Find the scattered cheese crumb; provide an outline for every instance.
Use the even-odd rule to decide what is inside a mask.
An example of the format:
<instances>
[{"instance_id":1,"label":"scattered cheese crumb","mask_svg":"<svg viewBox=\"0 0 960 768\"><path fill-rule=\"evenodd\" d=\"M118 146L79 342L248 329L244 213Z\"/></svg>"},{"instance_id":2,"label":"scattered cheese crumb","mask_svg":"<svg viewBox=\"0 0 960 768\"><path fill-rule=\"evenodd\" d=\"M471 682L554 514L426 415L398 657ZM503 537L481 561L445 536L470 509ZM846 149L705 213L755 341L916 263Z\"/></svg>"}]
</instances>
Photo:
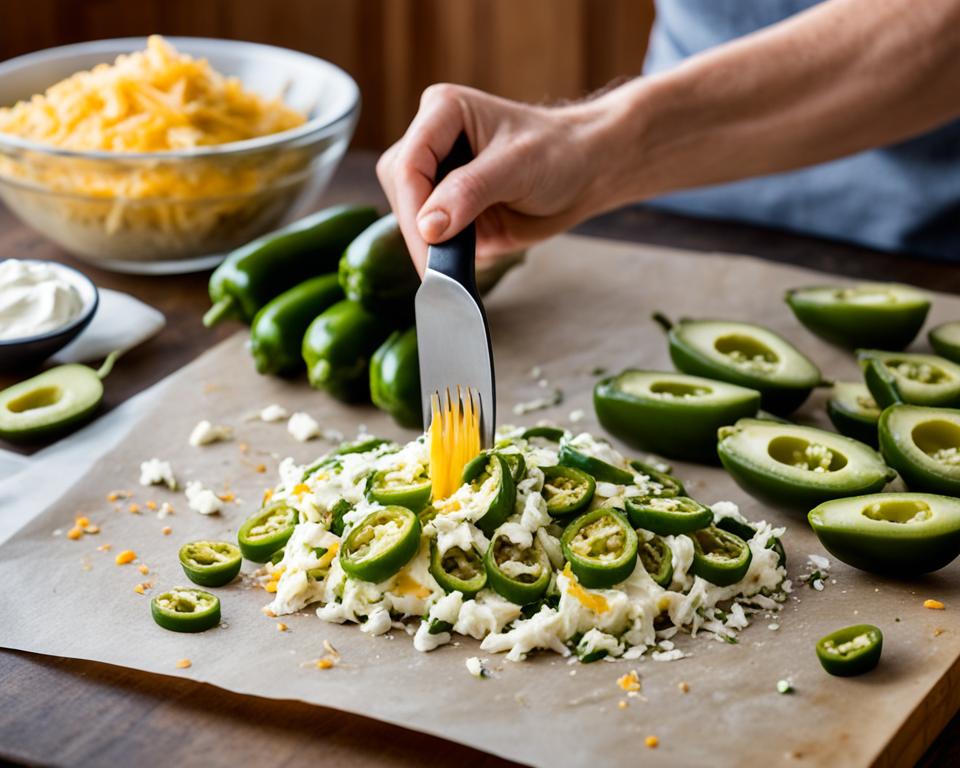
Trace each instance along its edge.
<instances>
[{"instance_id":1,"label":"scattered cheese crumb","mask_svg":"<svg viewBox=\"0 0 960 768\"><path fill-rule=\"evenodd\" d=\"M651 749L656 749L659 745L659 738L654 735L650 735L645 738L644 742L646 746Z\"/></svg>"},{"instance_id":2,"label":"scattered cheese crumb","mask_svg":"<svg viewBox=\"0 0 960 768\"><path fill-rule=\"evenodd\" d=\"M946 630L942 628L938 627L934 629L933 634L934 637L938 637L943 634Z\"/></svg>"},{"instance_id":3,"label":"scattered cheese crumb","mask_svg":"<svg viewBox=\"0 0 960 768\"><path fill-rule=\"evenodd\" d=\"M140 584L135 585L134 590L137 593L141 595L145 594L145 587L143 583L138 583Z\"/></svg>"},{"instance_id":4,"label":"scattered cheese crumb","mask_svg":"<svg viewBox=\"0 0 960 768\"><path fill-rule=\"evenodd\" d=\"M165 485L171 490L176 490L178 485L170 463L156 458L152 458L141 463L139 483L144 486L159 485Z\"/></svg>"},{"instance_id":5,"label":"scattered cheese crumb","mask_svg":"<svg viewBox=\"0 0 960 768\"><path fill-rule=\"evenodd\" d=\"M156 511L158 508L156 501L148 500L145 505L148 509L152 511Z\"/></svg>"},{"instance_id":6,"label":"scattered cheese crumb","mask_svg":"<svg viewBox=\"0 0 960 768\"><path fill-rule=\"evenodd\" d=\"M205 487L198 481L191 481L186 484L185 493L189 508L203 515L210 515L219 513L222 510L223 502L219 496L211 490Z\"/></svg>"},{"instance_id":7,"label":"scattered cheese crumb","mask_svg":"<svg viewBox=\"0 0 960 768\"><path fill-rule=\"evenodd\" d=\"M267 470L266 464L261 463L257 465L256 464L255 471L258 473L265 473Z\"/></svg>"},{"instance_id":8,"label":"scattered cheese crumb","mask_svg":"<svg viewBox=\"0 0 960 768\"><path fill-rule=\"evenodd\" d=\"M75 523L76 527L80 528L84 528L90 525L90 520L85 516L77 516L75 519Z\"/></svg>"},{"instance_id":9,"label":"scattered cheese crumb","mask_svg":"<svg viewBox=\"0 0 960 768\"><path fill-rule=\"evenodd\" d=\"M619 678L618 677L617 684L622 690L635 693L640 691L641 687L639 676L635 670L632 670Z\"/></svg>"},{"instance_id":10,"label":"scattered cheese crumb","mask_svg":"<svg viewBox=\"0 0 960 768\"><path fill-rule=\"evenodd\" d=\"M619 701L618 702L618 708L622 710L628 709L627 708L629 703L625 700L621 700Z\"/></svg>"},{"instance_id":11,"label":"scattered cheese crumb","mask_svg":"<svg viewBox=\"0 0 960 768\"><path fill-rule=\"evenodd\" d=\"M334 665L334 661L328 657L324 657L316 660L316 667L319 669L324 670L332 668Z\"/></svg>"},{"instance_id":12,"label":"scattered cheese crumb","mask_svg":"<svg viewBox=\"0 0 960 768\"><path fill-rule=\"evenodd\" d=\"M776 687L777 692L781 694L790 694L794 692L794 688L792 682L787 679L782 679L777 682Z\"/></svg>"},{"instance_id":13,"label":"scattered cheese crumb","mask_svg":"<svg viewBox=\"0 0 960 768\"><path fill-rule=\"evenodd\" d=\"M163 503L157 511L157 518L161 520L174 513L174 509L172 505L167 502L163 502Z\"/></svg>"},{"instance_id":14,"label":"scattered cheese crumb","mask_svg":"<svg viewBox=\"0 0 960 768\"><path fill-rule=\"evenodd\" d=\"M282 622L278 622L276 625L277 630L281 632L286 632L288 629L288 625Z\"/></svg>"},{"instance_id":15,"label":"scattered cheese crumb","mask_svg":"<svg viewBox=\"0 0 960 768\"><path fill-rule=\"evenodd\" d=\"M141 564L138 566L138 570L141 574L145 575L149 574L149 567L145 564Z\"/></svg>"},{"instance_id":16,"label":"scattered cheese crumb","mask_svg":"<svg viewBox=\"0 0 960 768\"><path fill-rule=\"evenodd\" d=\"M218 442L231 440L233 436L233 431L231 427L222 425L215 425L207 420L202 420L196 424L189 437L189 444L194 447L198 447Z\"/></svg>"},{"instance_id":17,"label":"scattered cheese crumb","mask_svg":"<svg viewBox=\"0 0 960 768\"><path fill-rule=\"evenodd\" d=\"M116 555L115 562L118 565L123 565L131 563L136 559L136 553L132 550L123 550Z\"/></svg>"},{"instance_id":18,"label":"scattered cheese crumb","mask_svg":"<svg viewBox=\"0 0 960 768\"><path fill-rule=\"evenodd\" d=\"M92 523L84 527L83 532L87 534L94 535L99 534L101 529L98 525Z\"/></svg>"},{"instance_id":19,"label":"scattered cheese crumb","mask_svg":"<svg viewBox=\"0 0 960 768\"><path fill-rule=\"evenodd\" d=\"M186 669L191 667L192 663L190 659L185 658L177 661L175 665L177 669Z\"/></svg>"},{"instance_id":20,"label":"scattered cheese crumb","mask_svg":"<svg viewBox=\"0 0 960 768\"><path fill-rule=\"evenodd\" d=\"M680 691L685 694L689 692L690 688L689 684L685 681L681 681L678 685Z\"/></svg>"},{"instance_id":21,"label":"scattered cheese crumb","mask_svg":"<svg viewBox=\"0 0 960 768\"><path fill-rule=\"evenodd\" d=\"M225 502L232 502L236 500L236 495L232 492L226 492L218 494L218 495L221 500Z\"/></svg>"},{"instance_id":22,"label":"scattered cheese crumb","mask_svg":"<svg viewBox=\"0 0 960 768\"><path fill-rule=\"evenodd\" d=\"M303 412L296 412L290 417L287 427L288 431L297 441L306 442L320 436L320 428L319 423L308 414Z\"/></svg>"},{"instance_id":23,"label":"scattered cheese crumb","mask_svg":"<svg viewBox=\"0 0 960 768\"><path fill-rule=\"evenodd\" d=\"M575 423L580 422L584 418L585 414L582 409L576 409L569 412L568 418L570 422Z\"/></svg>"},{"instance_id":24,"label":"scattered cheese crumb","mask_svg":"<svg viewBox=\"0 0 960 768\"><path fill-rule=\"evenodd\" d=\"M470 657L465 660L465 665L468 672L474 677L478 679L482 679L488 676L487 670L484 665L484 660L477 657Z\"/></svg>"},{"instance_id":25,"label":"scattered cheese crumb","mask_svg":"<svg viewBox=\"0 0 960 768\"><path fill-rule=\"evenodd\" d=\"M83 530L80 528L75 526L70 529L66 532L66 537L71 540L76 540L80 539L83 535Z\"/></svg>"},{"instance_id":26,"label":"scattered cheese crumb","mask_svg":"<svg viewBox=\"0 0 960 768\"><path fill-rule=\"evenodd\" d=\"M288 411L283 407L278 404L270 404L262 409L259 414L260 421L269 422L277 422L288 418Z\"/></svg>"},{"instance_id":27,"label":"scattered cheese crumb","mask_svg":"<svg viewBox=\"0 0 960 768\"><path fill-rule=\"evenodd\" d=\"M140 514L141 510L140 505L136 503L131 503L128 508L129 512L133 514Z\"/></svg>"},{"instance_id":28,"label":"scattered cheese crumb","mask_svg":"<svg viewBox=\"0 0 960 768\"><path fill-rule=\"evenodd\" d=\"M923 606L924 608L936 610L944 610L945 606L943 602L933 599L928 599L924 601Z\"/></svg>"},{"instance_id":29,"label":"scattered cheese crumb","mask_svg":"<svg viewBox=\"0 0 960 768\"><path fill-rule=\"evenodd\" d=\"M104 552L109 552L112 548L112 544L106 543L99 546L97 550Z\"/></svg>"},{"instance_id":30,"label":"scattered cheese crumb","mask_svg":"<svg viewBox=\"0 0 960 768\"><path fill-rule=\"evenodd\" d=\"M172 533L172 529L170 526L166 526L161 529L161 533L166 536L171 534Z\"/></svg>"},{"instance_id":31,"label":"scattered cheese crumb","mask_svg":"<svg viewBox=\"0 0 960 768\"><path fill-rule=\"evenodd\" d=\"M107 501L112 503L121 500L128 498L132 495L130 492L121 490L116 490L108 493L106 497ZM142 470L142 464L141 466L141 472Z\"/></svg>"}]
</instances>

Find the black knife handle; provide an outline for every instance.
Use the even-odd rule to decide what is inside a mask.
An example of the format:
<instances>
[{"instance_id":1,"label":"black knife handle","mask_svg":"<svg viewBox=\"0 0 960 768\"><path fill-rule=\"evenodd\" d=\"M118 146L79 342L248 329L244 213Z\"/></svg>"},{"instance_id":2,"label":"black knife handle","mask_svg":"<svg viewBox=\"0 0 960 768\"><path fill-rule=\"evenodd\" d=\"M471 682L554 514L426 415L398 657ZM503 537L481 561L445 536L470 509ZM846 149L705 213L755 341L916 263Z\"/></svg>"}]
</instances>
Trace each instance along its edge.
<instances>
[{"instance_id":1,"label":"black knife handle","mask_svg":"<svg viewBox=\"0 0 960 768\"><path fill-rule=\"evenodd\" d=\"M462 231L447 241L430 246L428 267L455 280L465 287L472 295L477 296L475 272L476 238L475 224L471 221ZM452 171L471 162L474 158L468 137L461 131L449 153L438 165L435 181L437 185Z\"/></svg>"}]
</instances>

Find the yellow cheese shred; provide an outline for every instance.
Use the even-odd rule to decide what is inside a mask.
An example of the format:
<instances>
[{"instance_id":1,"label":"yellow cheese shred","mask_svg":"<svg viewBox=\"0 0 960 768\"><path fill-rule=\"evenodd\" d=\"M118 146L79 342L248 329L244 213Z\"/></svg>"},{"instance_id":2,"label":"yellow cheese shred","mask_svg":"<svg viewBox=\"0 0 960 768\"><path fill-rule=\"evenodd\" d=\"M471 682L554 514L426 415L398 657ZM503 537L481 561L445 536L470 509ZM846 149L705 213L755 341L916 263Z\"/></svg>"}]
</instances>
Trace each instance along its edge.
<instances>
[{"instance_id":1,"label":"yellow cheese shred","mask_svg":"<svg viewBox=\"0 0 960 768\"><path fill-rule=\"evenodd\" d=\"M571 570L569 562L565 566L562 573L568 579L568 585L565 591L579 602L586 608L598 614L604 613L610 610L608 602L604 596L595 593L589 592L582 587Z\"/></svg>"},{"instance_id":2,"label":"yellow cheese shred","mask_svg":"<svg viewBox=\"0 0 960 768\"><path fill-rule=\"evenodd\" d=\"M461 476L465 465L480 453L480 414L472 397L464 397L462 405L459 392L457 397L448 397L442 405L439 396L434 395L431 400L432 418L429 432L430 440L430 473L432 481L432 495L434 500L442 500L454 493L461 485Z\"/></svg>"}]
</instances>

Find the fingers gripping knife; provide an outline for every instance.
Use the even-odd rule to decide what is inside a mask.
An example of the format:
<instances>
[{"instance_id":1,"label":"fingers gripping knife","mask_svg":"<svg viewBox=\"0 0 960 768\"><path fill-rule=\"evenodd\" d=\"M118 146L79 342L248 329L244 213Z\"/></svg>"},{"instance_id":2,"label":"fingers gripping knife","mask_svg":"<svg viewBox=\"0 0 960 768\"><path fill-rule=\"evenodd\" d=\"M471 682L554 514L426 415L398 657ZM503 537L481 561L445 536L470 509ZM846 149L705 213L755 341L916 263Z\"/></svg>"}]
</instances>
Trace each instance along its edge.
<instances>
[{"instance_id":1,"label":"fingers gripping knife","mask_svg":"<svg viewBox=\"0 0 960 768\"><path fill-rule=\"evenodd\" d=\"M452 239L429 247L427 265L422 284L417 293L415 305L424 424L429 426L431 445L431 474L434 485L434 498L444 498L459 487L462 468L481 448L492 446L495 422L495 399L493 357L486 317L475 282L476 231L472 223ZM471 161L473 156L466 134L461 133L447 157L439 164L436 176L437 184L451 171Z\"/></svg>"}]
</instances>

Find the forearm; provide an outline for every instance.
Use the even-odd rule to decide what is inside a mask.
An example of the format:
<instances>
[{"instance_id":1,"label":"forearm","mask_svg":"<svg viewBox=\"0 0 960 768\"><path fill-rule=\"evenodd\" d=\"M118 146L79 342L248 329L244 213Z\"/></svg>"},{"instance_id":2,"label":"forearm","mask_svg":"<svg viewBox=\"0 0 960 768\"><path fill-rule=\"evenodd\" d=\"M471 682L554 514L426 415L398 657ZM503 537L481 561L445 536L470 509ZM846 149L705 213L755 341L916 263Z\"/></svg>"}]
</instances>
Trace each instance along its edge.
<instances>
[{"instance_id":1,"label":"forearm","mask_svg":"<svg viewBox=\"0 0 960 768\"><path fill-rule=\"evenodd\" d=\"M588 104L605 127L597 132L597 154L610 157L598 177L594 208L605 208L678 190L789 170L891 143L921 133L960 115L960 0L831 0L804 14L693 58L669 73L636 80ZM609 152L612 145L623 151Z\"/></svg>"}]
</instances>

